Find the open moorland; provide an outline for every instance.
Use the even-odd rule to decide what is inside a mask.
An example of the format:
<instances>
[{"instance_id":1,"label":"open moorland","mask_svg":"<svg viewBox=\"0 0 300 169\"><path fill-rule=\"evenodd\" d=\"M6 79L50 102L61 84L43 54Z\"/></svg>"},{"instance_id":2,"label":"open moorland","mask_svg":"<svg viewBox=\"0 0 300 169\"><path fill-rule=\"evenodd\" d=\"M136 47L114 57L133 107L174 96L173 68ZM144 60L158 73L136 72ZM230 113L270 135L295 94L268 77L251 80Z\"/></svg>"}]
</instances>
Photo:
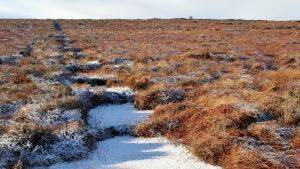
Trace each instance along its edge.
<instances>
[{"instance_id":1,"label":"open moorland","mask_svg":"<svg viewBox=\"0 0 300 169\"><path fill-rule=\"evenodd\" d=\"M49 166L59 162L79 160L84 158L93 150L95 142L124 133L124 129L109 128L95 131L88 126L89 110L101 104L118 104L132 102L138 110L153 110L153 114L143 122L126 128L126 133L136 137L153 137L162 136L174 143L184 145L198 158L208 163L226 168L300 168L300 21L260 21L173 19L169 20L152 19L144 20L0 20L0 168L19 168Z\"/></svg>"}]
</instances>

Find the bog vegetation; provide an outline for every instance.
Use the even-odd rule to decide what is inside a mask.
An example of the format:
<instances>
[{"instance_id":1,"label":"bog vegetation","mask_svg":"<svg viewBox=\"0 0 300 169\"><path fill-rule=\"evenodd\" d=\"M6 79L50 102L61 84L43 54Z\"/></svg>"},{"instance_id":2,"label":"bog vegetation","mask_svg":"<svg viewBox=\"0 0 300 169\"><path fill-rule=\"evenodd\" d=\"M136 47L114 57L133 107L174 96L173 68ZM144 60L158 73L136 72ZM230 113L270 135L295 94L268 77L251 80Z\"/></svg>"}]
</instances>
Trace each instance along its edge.
<instances>
[{"instance_id":1,"label":"bog vegetation","mask_svg":"<svg viewBox=\"0 0 300 169\"><path fill-rule=\"evenodd\" d=\"M109 87L120 86L128 86L135 90L134 103L137 108L145 110L153 109L154 113L148 120L138 125L134 130L134 135L148 137L163 135L175 142L184 144L198 157L212 164L220 165L225 168L300 168L300 148L300 22L247 21L239 20L193 20L181 19L163 20L60 20L54 23L50 20L0 20L0 35L1 40L0 59L0 158L10 157L0 165L13 167L13 162L19 161L18 166L37 166L50 165L59 159L70 160L83 158L95 139L86 127L86 112L91 106L107 101L107 96L91 96L91 103L81 99L90 96L77 94L75 90L92 86L105 85ZM36 159L39 148L50 146L47 164ZM75 147L81 147L78 151L66 154L57 150L63 146L66 151ZM55 157L49 154L56 152Z\"/></svg>"}]
</instances>

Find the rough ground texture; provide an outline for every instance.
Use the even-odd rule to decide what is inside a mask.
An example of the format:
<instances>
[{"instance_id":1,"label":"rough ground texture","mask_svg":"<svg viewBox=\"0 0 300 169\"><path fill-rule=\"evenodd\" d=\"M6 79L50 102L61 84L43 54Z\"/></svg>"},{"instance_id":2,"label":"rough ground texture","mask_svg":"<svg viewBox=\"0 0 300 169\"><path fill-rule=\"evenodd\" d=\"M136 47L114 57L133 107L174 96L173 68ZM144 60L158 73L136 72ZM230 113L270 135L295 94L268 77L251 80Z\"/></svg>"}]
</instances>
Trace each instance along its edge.
<instances>
[{"instance_id":1,"label":"rough ground texture","mask_svg":"<svg viewBox=\"0 0 300 169\"><path fill-rule=\"evenodd\" d=\"M89 129L86 124L87 120L87 113L89 109L97 105L105 103L123 103L132 101L133 93L129 88L107 88L105 85L108 79L113 79L109 76L101 77L96 77L88 76L82 80L72 80L80 77L79 72L85 73L89 71L101 68L100 62L96 61L80 62L79 57L87 57L80 48L76 47L63 31L59 23L52 21L3 21L3 30L7 30L7 34L3 35L3 38L10 37L13 32L22 33L23 29L19 29L19 24L24 24L24 29L31 34L22 36L24 42L20 40L14 39L15 43L8 41L3 45L7 45L13 50L19 45L24 45L19 51L2 51L5 55L0 57L1 80L0 117L0 168L48 166L58 162L67 161L78 160L86 157L92 148L94 143L98 138L96 133Z\"/></svg>"},{"instance_id":2,"label":"rough ground texture","mask_svg":"<svg viewBox=\"0 0 300 169\"><path fill-rule=\"evenodd\" d=\"M1 94L0 101L0 167L23 166L33 166L50 165L59 161L74 160L84 157L94 142L94 134L89 131L86 124L88 120L87 110L102 103L124 103L132 100L139 109L154 109L154 113L148 121L136 127L134 134L147 137L163 135L174 141L187 145L194 154L212 164L217 164L227 168L299 168L300 136L299 126L300 112L300 22L282 22L227 20L190 20L182 19L164 20L153 19L151 20L60 20L56 22L49 20L0 20L0 90ZM128 86L135 90L134 98L115 90L109 91L105 87ZM81 150L79 152L56 150ZM47 157L46 164L41 160Z\"/></svg>"},{"instance_id":3,"label":"rough ground texture","mask_svg":"<svg viewBox=\"0 0 300 169\"><path fill-rule=\"evenodd\" d=\"M114 104L100 105L90 110L89 115L88 125L91 129L100 131L103 130L107 132L109 130L119 137L111 138L97 143L97 147L88 158L84 160L59 164L49 167L55 169L79 168L110 169L126 168L135 169L155 169L159 168L168 169L211 169L218 169L222 167L210 165L199 160L189 152L184 146L172 144L164 138L160 137L154 138L135 138L131 136L128 136L131 127L148 118L153 111L145 110L137 110L132 103L128 103L124 104Z\"/></svg>"}]
</instances>

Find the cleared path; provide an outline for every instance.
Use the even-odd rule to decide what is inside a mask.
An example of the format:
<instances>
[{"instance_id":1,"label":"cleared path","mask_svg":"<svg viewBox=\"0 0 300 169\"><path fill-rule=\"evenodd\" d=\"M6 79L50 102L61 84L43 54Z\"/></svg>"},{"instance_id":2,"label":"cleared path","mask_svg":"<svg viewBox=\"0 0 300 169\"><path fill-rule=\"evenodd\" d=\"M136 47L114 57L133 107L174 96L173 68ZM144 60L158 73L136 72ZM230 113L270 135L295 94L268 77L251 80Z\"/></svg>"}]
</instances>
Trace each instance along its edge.
<instances>
[{"instance_id":1,"label":"cleared path","mask_svg":"<svg viewBox=\"0 0 300 169\"><path fill-rule=\"evenodd\" d=\"M163 138L137 138L129 136L121 136L105 140L97 143L97 149L92 153L90 157L85 160L59 164L49 167L52 169L72 169L76 168L83 169L216 169L220 167L210 165L197 159L184 147L180 145L175 145ZM152 111L139 111L134 108L132 104L128 103L127 104L117 105L105 105L99 106L91 110L89 116L89 125L93 128L102 128L114 126L123 126L135 124L143 120L149 116Z\"/></svg>"}]
</instances>

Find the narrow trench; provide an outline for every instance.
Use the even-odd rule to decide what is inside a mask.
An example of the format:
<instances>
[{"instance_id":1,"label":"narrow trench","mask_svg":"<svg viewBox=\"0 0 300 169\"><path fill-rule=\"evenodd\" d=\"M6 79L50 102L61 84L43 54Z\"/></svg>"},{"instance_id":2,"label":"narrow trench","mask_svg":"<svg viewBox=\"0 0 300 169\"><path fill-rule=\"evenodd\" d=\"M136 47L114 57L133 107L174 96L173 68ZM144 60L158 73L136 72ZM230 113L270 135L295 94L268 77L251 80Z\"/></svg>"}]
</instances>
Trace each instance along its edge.
<instances>
[{"instance_id":1,"label":"narrow trench","mask_svg":"<svg viewBox=\"0 0 300 169\"><path fill-rule=\"evenodd\" d=\"M125 103L121 104L110 104L100 105L94 108L89 111L88 124L89 130L96 130L105 134L109 136L108 137L96 143L96 147L88 158L83 160L66 163L57 164L49 168L53 169L84 168L114 169L119 168L142 169L155 169L159 168L170 169L176 168L193 169L198 168L196 169L221 168L219 167L210 165L199 160L195 157L184 147L180 145L174 145L166 139L162 137L150 138L144 138L134 137L130 135L130 130L133 126L146 119L152 112L151 110L143 111L138 110L130 103Z\"/></svg>"},{"instance_id":2,"label":"narrow trench","mask_svg":"<svg viewBox=\"0 0 300 169\"><path fill-rule=\"evenodd\" d=\"M219 168L221 167L211 165L199 160L195 157L184 147L180 145L174 145L166 139L161 137L153 138L144 138L134 137L131 135L133 127L139 123L147 119L153 111L151 110L142 111L136 109L132 103L133 97L133 92L127 87L122 88L109 88L105 89L106 93L105 98L107 104L102 104L92 108L87 113L87 118L86 122L89 130L98 133L96 145L90 156L82 160L56 164L48 168L57 169L80 168L84 169L88 168L107 169L125 168L136 169L155 169L159 168L170 169L176 168L195 169ZM64 38L68 37L62 32L62 28L59 22L54 22L54 27L57 33ZM93 81L89 83L91 87L96 86L102 86L105 88L105 81ZM86 83L86 79L79 79L72 83ZM103 103L103 98L93 98L93 99ZM77 51L73 51L75 56L78 51Z\"/></svg>"}]
</instances>

